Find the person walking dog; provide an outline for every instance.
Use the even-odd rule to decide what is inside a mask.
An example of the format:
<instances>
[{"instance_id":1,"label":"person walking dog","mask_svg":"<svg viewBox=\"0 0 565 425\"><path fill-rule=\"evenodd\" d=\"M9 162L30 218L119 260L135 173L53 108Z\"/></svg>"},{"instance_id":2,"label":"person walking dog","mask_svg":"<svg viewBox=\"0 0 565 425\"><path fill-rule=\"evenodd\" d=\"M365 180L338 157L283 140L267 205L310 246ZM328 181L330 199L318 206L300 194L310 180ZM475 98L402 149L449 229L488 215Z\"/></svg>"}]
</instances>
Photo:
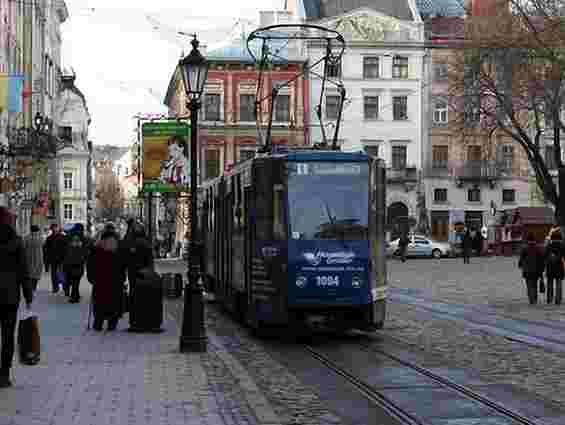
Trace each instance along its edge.
<instances>
[{"instance_id":1,"label":"person walking dog","mask_svg":"<svg viewBox=\"0 0 565 425\"><path fill-rule=\"evenodd\" d=\"M34 294L29 275L23 243L12 226L16 220L6 207L0 207L0 257L3 261L0 261L0 320L1 342L0 367L0 389L12 386L10 376L15 348L15 333L18 309L22 291L25 299L27 308L31 308Z\"/></svg>"}]
</instances>

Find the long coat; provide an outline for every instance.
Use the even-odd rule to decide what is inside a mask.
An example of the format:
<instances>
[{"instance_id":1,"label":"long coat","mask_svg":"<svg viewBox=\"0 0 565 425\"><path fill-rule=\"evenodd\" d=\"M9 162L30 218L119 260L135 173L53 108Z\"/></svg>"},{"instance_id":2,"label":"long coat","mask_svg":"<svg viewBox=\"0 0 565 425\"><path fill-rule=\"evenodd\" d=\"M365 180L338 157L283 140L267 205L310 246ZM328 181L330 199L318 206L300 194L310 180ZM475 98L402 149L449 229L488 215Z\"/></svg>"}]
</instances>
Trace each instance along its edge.
<instances>
[{"instance_id":1,"label":"long coat","mask_svg":"<svg viewBox=\"0 0 565 425\"><path fill-rule=\"evenodd\" d=\"M26 302L31 303L33 299L33 290L29 278L23 245L23 243L11 226L7 224L0 224L0 263L0 305L8 305L17 306L21 298L21 292L23 292Z\"/></svg>"},{"instance_id":2,"label":"long coat","mask_svg":"<svg viewBox=\"0 0 565 425\"><path fill-rule=\"evenodd\" d=\"M113 236L104 238L97 242L94 249L91 254L87 266L87 277L89 281L93 286L93 308L94 315L100 315L106 318L119 317L123 314L123 306L124 286L126 270L124 261L119 251L119 241L117 236Z\"/></svg>"},{"instance_id":3,"label":"long coat","mask_svg":"<svg viewBox=\"0 0 565 425\"><path fill-rule=\"evenodd\" d=\"M33 279L40 279L42 275L44 265L43 260L43 243L42 238L39 232L34 232L25 238L24 243L25 256L28 268L29 277Z\"/></svg>"}]
</instances>

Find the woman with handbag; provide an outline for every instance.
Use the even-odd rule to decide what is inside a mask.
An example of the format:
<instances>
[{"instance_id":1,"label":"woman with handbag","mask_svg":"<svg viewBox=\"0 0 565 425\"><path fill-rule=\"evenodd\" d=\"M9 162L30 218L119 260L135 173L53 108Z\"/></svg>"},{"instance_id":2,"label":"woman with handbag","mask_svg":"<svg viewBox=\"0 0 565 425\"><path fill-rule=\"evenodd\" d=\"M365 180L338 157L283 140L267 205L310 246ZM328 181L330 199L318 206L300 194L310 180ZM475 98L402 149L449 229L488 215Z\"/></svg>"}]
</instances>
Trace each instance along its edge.
<instances>
[{"instance_id":1,"label":"woman with handbag","mask_svg":"<svg viewBox=\"0 0 565 425\"><path fill-rule=\"evenodd\" d=\"M21 293L23 293L28 310L33 300L33 289L29 277L23 243L14 230L15 217L4 207L0 207L0 258L3 258L0 262L0 327L1 334L0 377L0 388L11 387L10 375L15 347L15 332Z\"/></svg>"}]
</instances>

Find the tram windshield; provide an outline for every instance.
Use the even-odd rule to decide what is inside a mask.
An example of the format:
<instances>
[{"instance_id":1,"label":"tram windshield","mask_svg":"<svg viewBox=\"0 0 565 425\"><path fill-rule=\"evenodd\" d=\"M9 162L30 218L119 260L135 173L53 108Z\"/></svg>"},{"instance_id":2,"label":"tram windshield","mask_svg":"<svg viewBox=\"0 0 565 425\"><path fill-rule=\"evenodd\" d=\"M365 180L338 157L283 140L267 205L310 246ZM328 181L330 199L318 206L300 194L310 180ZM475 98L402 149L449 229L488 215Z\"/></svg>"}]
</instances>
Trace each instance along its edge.
<instances>
[{"instance_id":1,"label":"tram windshield","mask_svg":"<svg viewBox=\"0 0 565 425\"><path fill-rule=\"evenodd\" d=\"M368 238L368 207L369 185L369 168L367 163L323 162L289 162L288 182L289 228L291 238L312 240L319 239L346 240L359 240Z\"/></svg>"}]
</instances>

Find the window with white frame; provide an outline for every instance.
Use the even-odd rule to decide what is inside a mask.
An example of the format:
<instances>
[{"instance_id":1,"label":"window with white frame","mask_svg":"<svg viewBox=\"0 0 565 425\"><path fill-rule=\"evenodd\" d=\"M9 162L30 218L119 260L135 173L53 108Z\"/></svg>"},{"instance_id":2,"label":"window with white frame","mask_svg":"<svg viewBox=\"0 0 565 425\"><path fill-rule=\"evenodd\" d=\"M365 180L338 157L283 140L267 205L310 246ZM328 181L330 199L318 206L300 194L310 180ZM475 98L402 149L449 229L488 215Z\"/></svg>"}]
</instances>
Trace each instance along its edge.
<instances>
[{"instance_id":1,"label":"window with white frame","mask_svg":"<svg viewBox=\"0 0 565 425\"><path fill-rule=\"evenodd\" d=\"M337 119L338 117L339 108L340 100L340 96L338 95L327 95L326 98L326 118L329 119Z\"/></svg>"},{"instance_id":2,"label":"window with white frame","mask_svg":"<svg viewBox=\"0 0 565 425\"><path fill-rule=\"evenodd\" d=\"M251 94L241 94L240 97L240 114L239 121L244 122L255 122L255 95Z\"/></svg>"},{"instance_id":3,"label":"window with white frame","mask_svg":"<svg viewBox=\"0 0 565 425\"><path fill-rule=\"evenodd\" d=\"M375 79L379 78L379 57L363 57L363 78L368 79Z\"/></svg>"},{"instance_id":4,"label":"window with white frame","mask_svg":"<svg viewBox=\"0 0 565 425\"><path fill-rule=\"evenodd\" d=\"M71 172L64 172L63 176L64 184L64 189L67 190L72 190L73 188L73 173Z\"/></svg>"},{"instance_id":5,"label":"window with white frame","mask_svg":"<svg viewBox=\"0 0 565 425\"><path fill-rule=\"evenodd\" d=\"M480 202L481 200L481 192L480 188L476 187L470 189L468 189L467 196L467 201L470 202Z\"/></svg>"},{"instance_id":6,"label":"window with white frame","mask_svg":"<svg viewBox=\"0 0 565 425\"><path fill-rule=\"evenodd\" d=\"M437 188L435 189L434 190L434 203L446 203L447 201L447 189L445 188Z\"/></svg>"},{"instance_id":7,"label":"window with white frame","mask_svg":"<svg viewBox=\"0 0 565 425\"><path fill-rule=\"evenodd\" d=\"M374 120L378 119L379 105L378 96L364 96L364 119L369 120Z\"/></svg>"},{"instance_id":8,"label":"window with white frame","mask_svg":"<svg viewBox=\"0 0 565 425\"><path fill-rule=\"evenodd\" d=\"M405 169L407 165L407 146L403 145L396 145L392 147L392 168L396 170Z\"/></svg>"},{"instance_id":9,"label":"window with white frame","mask_svg":"<svg viewBox=\"0 0 565 425\"><path fill-rule=\"evenodd\" d=\"M406 79L408 78L408 57L396 55L393 59L393 63L392 74L393 78Z\"/></svg>"},{"instance_id":10,"label":"window with white frame","mask_svg":"<svg viewBox=\"0 0 565 425\"><path fill-rule=\"evenodd\" d=\"M63 211L65 220L73 220L73 205L71 204L64 204L63 206L64 210Z\"/></svg>"},{"instance_id":11,"label":"window with white frame","mask_svg":"<svg viewBox=\"0 0 565 425\"><path fill-rule=\"evenodd\" d=\"M437 99L434 103L434 109L433 120L435 124L446 124L448 121L448 106L447 101L441 99Z\"/></svg>"},{"instance_id":12,"label":"window with white frame","mask_svg":"<svg viewBox=\"0 0 565 425\"><path fill-rule=\"evenodd\" d=\"M405 96L393 96L393 120L407 120L408 118L407 107L407 103L408 97L404 95Z\"/></svg>"},{"instance_id":13,"label":"window with white frame","mask_svg":"<svg viewBox=\"0 0 565 425\"><path fill-rule=\"evenodd\" d=\"M275 99L274 117L274 121L277 122L285 123L290 121L290 95L278 94Z\"/></svg>"},{"instance_id":14,"label":"window with white frame","mask_svg":"<svg viewBox=\"0 0 565 425\"><path fill-rule=\"evenodd\" d=\"M437 63L433 65L434 69L434 79L437 81L446 80L448 76L448 65L445 63Z\"/></svg>"},{"instance_id":15,"label":"window with white frame","mask_svg":"<svg viewBox=\"0 0 565 425\"><path fill-rule=\"evenodd\" d=\"M221 95L212 93L206 93L204 97L204 120L209 121L221 121Z\"/></svg>"}]
</instances>

